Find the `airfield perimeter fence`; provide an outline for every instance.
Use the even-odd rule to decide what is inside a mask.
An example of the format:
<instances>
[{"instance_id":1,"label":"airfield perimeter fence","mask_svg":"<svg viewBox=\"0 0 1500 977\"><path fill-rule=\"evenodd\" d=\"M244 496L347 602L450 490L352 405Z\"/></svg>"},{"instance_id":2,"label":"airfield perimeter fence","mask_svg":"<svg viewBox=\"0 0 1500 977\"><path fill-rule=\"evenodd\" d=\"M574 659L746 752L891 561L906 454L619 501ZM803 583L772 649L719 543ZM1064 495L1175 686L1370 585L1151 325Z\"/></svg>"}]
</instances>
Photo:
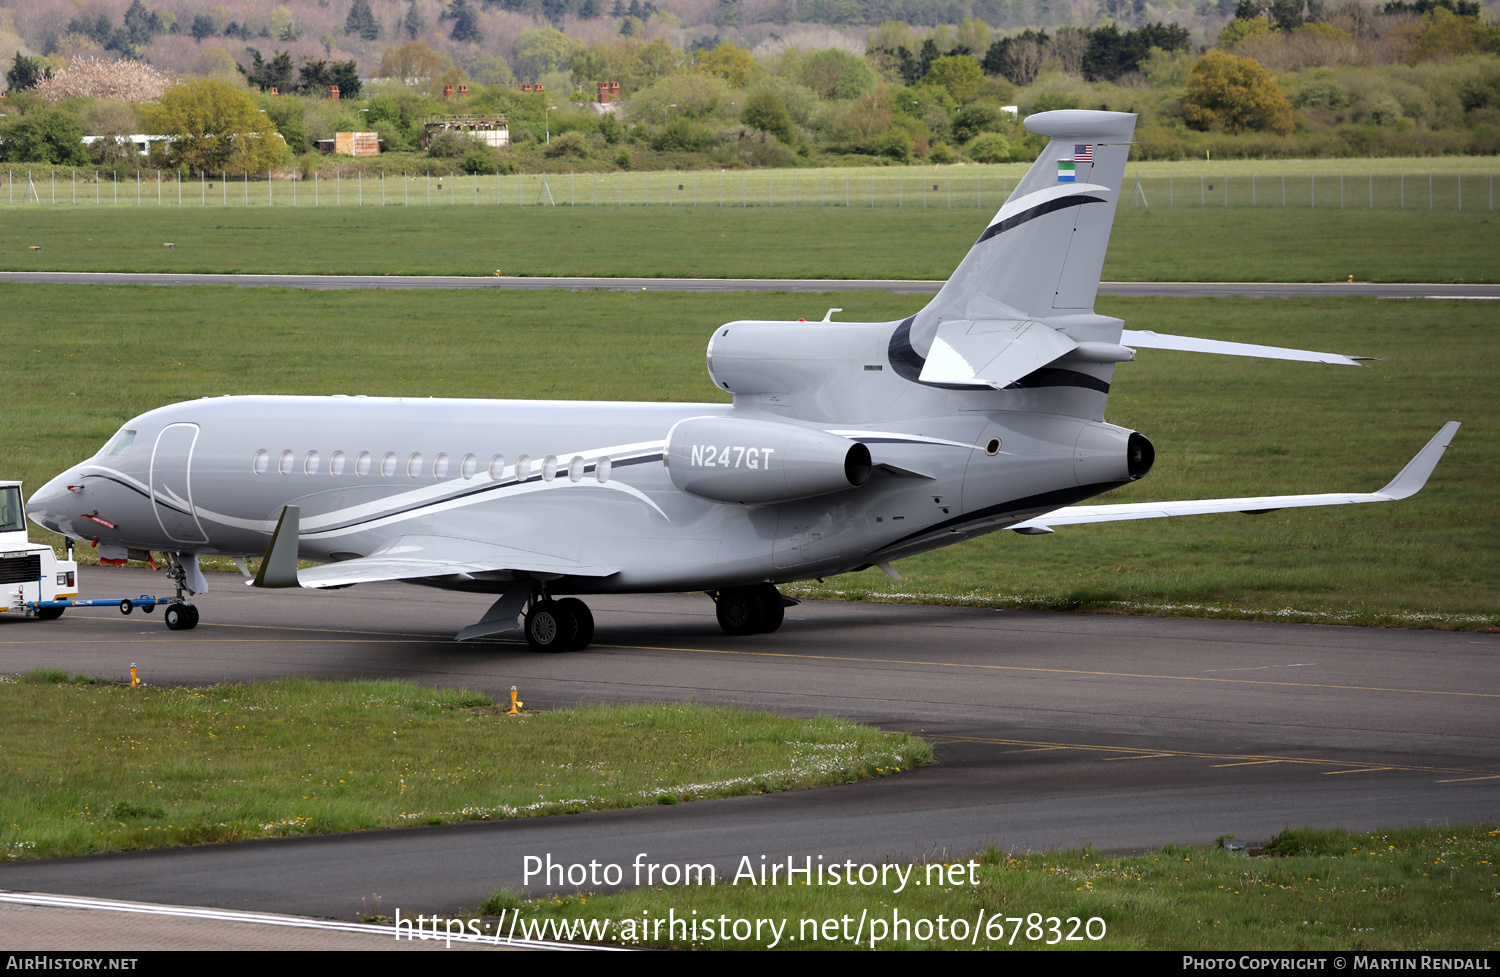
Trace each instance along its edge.
<instances>
[{"instance_id":1,"label":"airfield perimeter fence","mask_svg":"<svg viewBox=\"0 0 1500 977\"><path fill-rule=\"evenodd\" d=\"M978 166L668 171L500 175L428 174L364 171L307 177L289 174L78 171L62 168L8 168L0 172L0 204L74 206L238 206L311 207L390 206L587 206L935 208L999 209L1030 163ZM1313 170L1236 163L1234 167L1127 171L1120 206L1176 209L1218 207L1458 210L1495 210L1494 172L1455 170L1336 169L1325 163Z\"/></svg>"}]
</instances>

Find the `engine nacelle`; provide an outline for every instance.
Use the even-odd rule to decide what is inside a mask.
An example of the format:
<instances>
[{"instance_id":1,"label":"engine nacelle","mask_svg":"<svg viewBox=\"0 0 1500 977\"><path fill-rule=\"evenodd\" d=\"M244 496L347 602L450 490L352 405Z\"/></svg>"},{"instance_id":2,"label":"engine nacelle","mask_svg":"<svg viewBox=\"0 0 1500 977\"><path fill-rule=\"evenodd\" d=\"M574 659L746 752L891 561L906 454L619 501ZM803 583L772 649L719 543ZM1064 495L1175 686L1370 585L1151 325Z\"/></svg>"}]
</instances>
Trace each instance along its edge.
<instances>
[{"instance_id":1,"label":"engine nacelle","mask_svg":"<svg viewBox=\"0 0 1500 977\"><path fill-rule=\"evenodd\" d=\"M768 504L812 498L860 487L869 479L872 468L870 450L863 444L821 431L778 422L737 418L701 417L679 421L668 433L663 459L674 486L689 494L717 501L756 504Z\"/></svg>"},{"instance_id":2,"label":"engine nacelle","mask_svg":"<svg viewBox=\"0 0 1500 977\"><path fill-rule=\"evenodd\" d=\"M1144 435L1106 423L1091 422L1081 429L1075 445L1075 474L1080 484L1085 485L1136 480L1148 473L1154 462L1154 447Z\"/></svg>"}]
</instances>

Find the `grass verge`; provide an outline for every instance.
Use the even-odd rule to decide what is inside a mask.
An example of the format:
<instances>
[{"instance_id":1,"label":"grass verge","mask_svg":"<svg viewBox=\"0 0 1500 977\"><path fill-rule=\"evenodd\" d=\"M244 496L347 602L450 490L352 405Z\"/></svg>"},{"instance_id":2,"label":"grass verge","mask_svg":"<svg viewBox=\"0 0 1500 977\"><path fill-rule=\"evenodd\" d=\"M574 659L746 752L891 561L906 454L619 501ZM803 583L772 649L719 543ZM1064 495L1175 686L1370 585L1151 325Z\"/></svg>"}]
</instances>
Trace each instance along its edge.
<instances>
[{"instance_id":1,"label":"grass verge","mask_svg":"<svg viewBox=\"0 0 1500 977\"><path fill-rule=\"evenodd\" d=\"M575 939L669 948L716 949L994 949L1399 950L1496 950L1500 943L1493 916L1500 889L1500 827L1483 825L1392 829L1362 834L1307 828L1283 830L1266 848L1247 853L1176 845L1138 856L1105 856L1089 849L1019 855L990 849L969 859L916 865L900 892L895 872L873 885L800 884L765 886L720 879L714 884L523 900L502 889L474 912L490 917L487 931L547 939Z\"/></svg>"},{"instance_id":2,"label":"grass verge","mask_svg":"<svg viewBox=\"0 0 1500 977\"><path fill-rule=\"evenodd\" d=\"M727 708L686 705L599 706L512 717L473 691L423 688L399 682L317 682L295 679L197 689L66 683L66 674L49 668L0 684L0 855L11 860L258 838L587 811L795 789L888 775L931 760L931 747L919 740L825 717L800 720Z\"/></svg>"},{"instance_id":3,"label":"grass verge","mask_svg":"<svg viewBox=\"0 0 1500 977\"><path fill-rule=\"evenodd\" d=\"M0 270L182 273L491 275L548 276L947 279L1000 204L982 210L972 208L610 207L519 208L505 207L275 209L40 208L6 210L0 237ZM1495 282L1500 216L1493 211L1199 207L1120 207L1103 273L1105 281L1310 281Z\"/></svg>"}]
</instances>

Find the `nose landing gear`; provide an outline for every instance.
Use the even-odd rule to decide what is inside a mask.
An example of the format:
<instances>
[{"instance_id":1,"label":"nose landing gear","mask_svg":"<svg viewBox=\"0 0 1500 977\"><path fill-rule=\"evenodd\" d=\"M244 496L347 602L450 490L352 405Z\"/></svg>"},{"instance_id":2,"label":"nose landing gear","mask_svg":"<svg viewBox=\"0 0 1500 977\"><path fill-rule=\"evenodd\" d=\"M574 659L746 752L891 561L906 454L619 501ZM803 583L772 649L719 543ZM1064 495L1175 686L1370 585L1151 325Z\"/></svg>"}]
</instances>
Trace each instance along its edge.
<instances>
[{"instance_id":1,"label":"nose landing gear","mask_svg":"<svg viewBox=\"0 0 1500 977\"><path fill-rule=\"evenodd\" d=\"M177 555L169 552L165 554L168 565L167 575L175 587L175 597L164 612L164 622L170 630L190 630L196 627L199 622L199 611L189 600L190 590L186 587L187 571Z\"/></svg>"},{"instance_id":2,"label":"nose landing gear","mask_svg":"<svg viewBox=\"0 0 1500 977\"><path fill-rule=\"evenodd\" d=\"M199 612L195 605L182 602L169 604L164 613L164 622L170 630L189 630L195 627L199 621Z\"/></svg>"}]
</instances>

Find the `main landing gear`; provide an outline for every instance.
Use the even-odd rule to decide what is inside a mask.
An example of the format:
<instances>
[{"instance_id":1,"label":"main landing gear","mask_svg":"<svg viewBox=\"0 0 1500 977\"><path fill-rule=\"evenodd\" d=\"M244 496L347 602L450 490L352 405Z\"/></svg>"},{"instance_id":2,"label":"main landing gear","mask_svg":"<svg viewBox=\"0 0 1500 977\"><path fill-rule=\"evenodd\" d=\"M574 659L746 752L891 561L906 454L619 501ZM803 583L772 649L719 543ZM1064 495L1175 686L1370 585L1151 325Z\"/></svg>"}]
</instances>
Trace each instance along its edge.
<instances>
[{"instance_id":1,"label":"main landing gear","mask_svg":"<svg viewBox=\"0 0 1500 977\"><path fill-rule=\"evenodd\" d=\"M718 623L725 633L735 636L776 632L783 622L786 607L795 605L796 601L782 596L773 584L764 583L756 586L725 589L708 594L715 600Z\"/></svg>"},{"instance_id":2,"label":"main landing gear","mask_svg":"<svg viewBox=\"0 0 1500 977\"><path fill-rule=\"evenodd\" d=\"M595 628L592 613L584 602L576 598L550 599L543 596L533 600L525 615L524 628L527 643L531 650L545 653L582 650L591 643Z\"/></svg>"}]
</instances>

